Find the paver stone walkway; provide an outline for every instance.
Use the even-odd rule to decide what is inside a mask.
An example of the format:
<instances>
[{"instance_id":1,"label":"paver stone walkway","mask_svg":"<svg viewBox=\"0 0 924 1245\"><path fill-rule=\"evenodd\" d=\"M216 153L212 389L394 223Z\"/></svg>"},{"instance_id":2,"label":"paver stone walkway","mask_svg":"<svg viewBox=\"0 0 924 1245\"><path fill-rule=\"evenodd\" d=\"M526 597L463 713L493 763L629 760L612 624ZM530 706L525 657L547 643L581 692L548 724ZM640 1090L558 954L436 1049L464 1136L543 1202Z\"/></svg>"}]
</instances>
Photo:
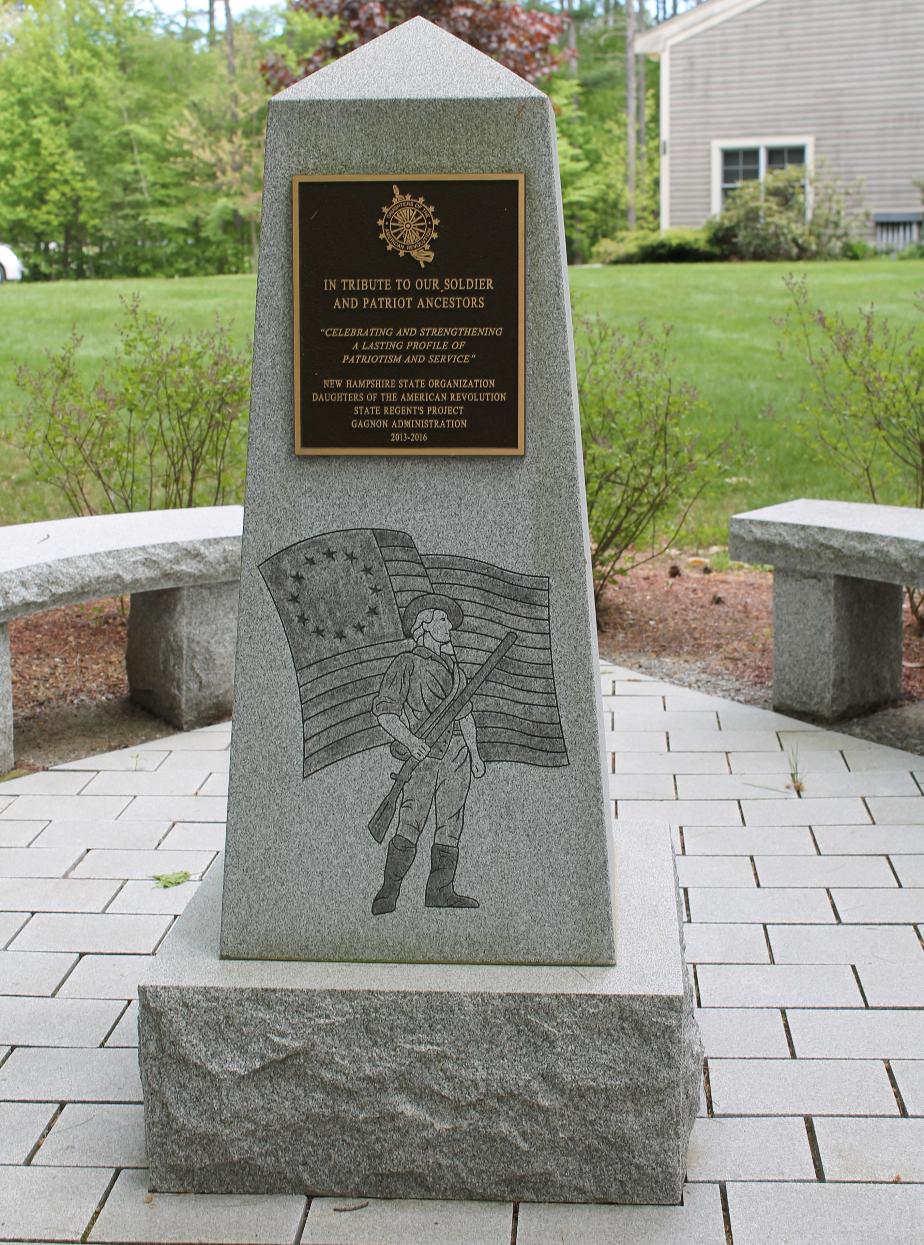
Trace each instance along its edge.
<instances>
[{"instance_id":1,"label":"paver stone walkway","mask_svg":"<svg viewBox=\"0 0 924 1245\"><path fill-rule=\"evenodd\" d=\"M5 1241L200 1242L333 1245L916 1245L924 1238L924 759L770 713L602 666L615 823L640 819L671 824L686 920L685 936L706 1052L702 1105L692 1139L684 1204L671 1208L354 1201L296 1196L149 1195L146 1184L142 1107L136 1060L136 986L140 975L223 845L230 723L164 739L0 784L0 1245ZM151 875L188 870L192 881L160 890Z\"/></svg>"}]
</instances>

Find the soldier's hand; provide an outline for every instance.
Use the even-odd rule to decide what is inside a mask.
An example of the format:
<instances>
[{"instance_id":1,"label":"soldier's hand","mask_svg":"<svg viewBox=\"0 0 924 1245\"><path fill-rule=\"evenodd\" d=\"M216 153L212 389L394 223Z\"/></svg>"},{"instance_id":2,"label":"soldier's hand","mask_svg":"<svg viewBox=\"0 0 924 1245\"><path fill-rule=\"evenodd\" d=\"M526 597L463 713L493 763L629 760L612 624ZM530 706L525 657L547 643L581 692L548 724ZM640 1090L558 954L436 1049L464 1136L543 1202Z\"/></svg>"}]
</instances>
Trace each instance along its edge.
<instances>
[{"instance_id":1,"label":"soldier's hand","mask_svg":"<svg viewBox=\"0 0 924 1245\"><path fill-rule=\"evenodd\" d=\"M471 760L471 766L472 776L477 779L478 779L484 776L486 769L484 761L482 760L480 756L473 756Z\"/></svg>"},{"instance_id":2,"label":"soldier's hand","mask_svg":"<svg viewBox=\"0 0 924 1245\"><path fill-rule=\"evenodd\" d=\"M412 756L418 760L423 760L429 755L430 749L428 744L415 736L408 742L409 750Z\"/></svg>"}]
</instances>

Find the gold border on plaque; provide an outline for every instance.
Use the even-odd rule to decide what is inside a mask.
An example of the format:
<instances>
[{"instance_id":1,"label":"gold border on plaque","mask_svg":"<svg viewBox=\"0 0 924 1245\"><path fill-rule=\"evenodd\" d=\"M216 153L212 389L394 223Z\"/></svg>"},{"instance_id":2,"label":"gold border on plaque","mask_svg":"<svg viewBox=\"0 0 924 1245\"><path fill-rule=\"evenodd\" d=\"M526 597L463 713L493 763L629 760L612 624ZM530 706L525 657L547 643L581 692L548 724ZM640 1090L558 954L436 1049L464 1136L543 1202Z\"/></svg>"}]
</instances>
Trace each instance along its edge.
<instances>
[{"instance_id":1,"label":"gold border on plaque","mask_svg":"<svg viewBox=\"0 0 924 1245\"><path fill-rule=\"evenodd\" d=\"M510 173L449 174L425 173L347 175L341 174L294 175L292 179L291 200L292 208L293 270L294 434L296 455L307 457L344 456L523 456L525 452L525 173ZM303 448L299 446L299 421L301 402L299 263L298 185L307 182L357 182L372 181L401 182L491 180L515 180L518 184L518 291L517 304L518 326L518 374L517 446L508 448L481 447L449 448Z\"/></svg>"}]
</instances>

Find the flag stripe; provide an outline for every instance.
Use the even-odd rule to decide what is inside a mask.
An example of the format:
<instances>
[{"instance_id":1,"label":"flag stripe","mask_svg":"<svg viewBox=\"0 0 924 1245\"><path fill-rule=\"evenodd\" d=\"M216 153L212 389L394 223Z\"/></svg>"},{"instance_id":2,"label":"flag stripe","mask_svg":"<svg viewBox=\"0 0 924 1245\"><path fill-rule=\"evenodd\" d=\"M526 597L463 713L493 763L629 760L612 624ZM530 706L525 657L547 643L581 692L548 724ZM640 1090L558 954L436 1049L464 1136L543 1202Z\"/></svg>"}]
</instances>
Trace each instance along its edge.
<instances>
[{"instance_id":1,"label":"flag stripe","mask_svg":"<svg viewBox=\"0 0 924 1245\"><path fill-rule=\"evenodd\" d=\"M324 733L327 729L349 720L365 715L371 715L372 695L347 698L339 704L330 707L317 714L303 716L303 735L308 739Z\"/></svg>"},{"instance_id":2,"label":"flag stripe","mask_svg":"<svg viewBox=\"0 0 924 1245\"><path fill-rule=\"evenodd\" d=\"M524 676L533 676L552 677L551 661L538 650L520 650L529 660L519 660L508 656L497 667L495 673L498 677L509 672ZM472 673L474 668L483 664L487 654L496 648L496 643L492 640L485 643L483 647L473 648L457 643L455 649L458 658L466 668L467 673Z\"/></svg>"},{"instance_id":3,"label":"flag stripe","mask_svg":"<svg viewBox=\"0 0 924 1245\"><path fill-rule=\"evenodd\" d=\"M358 673L358 677L352 679L348 682L328 680L327 685L323 690L318 690L316 684L311 684L301 689L301 698L306 717L312 716L328 707L341 703L345 699L376 692L379 682L379 674L373 669L367 669Z\"/></svg>"},{"instance_id":4,"label":"flag stripe","mask_svg":"<svg viewBox=\"0 0 924 1245\"><path fill-rule=\"evenodd\" d=\"M489 699L501 702L515 710L532 706L557 708L557 701L553 693L522 693L502 688L498 691L494 684L494 690L487 693L477 693L472 702L476 709L480 707Z\"/></svg>"},{"instance_id":5,"label":"flag stripe","mask_svg":"<svg viewBox=\"0 0 924 1245\"><path fill-rule=\"evenodd\" d=\"M482 710L475 713L476 721L479 731L483 728L501 728L517 731L524 735L534 735L558 739L562 738L557 713L553 712L552 716L539 720L509 713L505 710L496 710L490 711Z\"/></svg>"},{"instance_id":6,"label":"flag stripe","mask_svg":"<svg viewBox=\"0 0 924 1245\"><path fill-rule=\"evenodd\" d=\"M472 704L479 719L498 713L527 724L538 721L545 725L550 724L560 725L556 706L542 705L528 706L502 698L477 696ZM534 711L529 715L523 711L529 708Z\"/></svg>"},{"instance_id":7,"label":"flag stripe","mask_svg":"<svg viewBox=\"0 0 924 1245\"><path fill-rule=\"evenodd\" d=\"M531 634L542 635L548 640L549 627L545 620L519 615L503 608L477 603L466 605L463 631L468 629L482 631L480 623L485 620L510 630L515 630L519 634Z\"/></svg>"},{"instance_id":8,"label":"flag stripe","mask_svg":"<svg viewBox=\"0 0 924 1245\"><path fill-rule=\"evenodd\" d=\"M392 581L392 585L399 611L402 611L409 601L421 595L432 593L432 586L428 580L419 580L408 577L396 577Z\"/></svg>"},{"instance_id":9,"label":"flag stripe","mask_svg":"<svg viewBox=\"0 0 924 1245\"><path fill-rule=\"evenodd\" d=\"M322 660L305 666L298 670L300 686L304 686L312 680L342 669L352 669L362 663L378 659L385 659L395 656L411 647L410 643L404 639L393 639L376 644L367 645L360 649L335 654Z\"/></svg>"},{"instance_id":10,"label":"flag stripe","mask_svg":"<svg viewBox=\"0 0 924 1245\"><path fill-rule=\"evenodd\" d=\"M474 604L489 607L512 613L516 616L539 620L548 626L548 602L535 603L521 600L516 597L498 592L487 586L476 587L467 585L461 589L456 585L434 579L435 585L447 595L453 596L463 604L466 616Z\"/></svg>"},{"instance_id":11,"label":"flag stripe","mask_svg":"<svg viewBox=\"0 0 924 1245\"><path fill-rule=\"evenodd\" d=\"M439 554L426 554L422 559L430 572L452 570L463 572L473 572L479 576L488 575L512 585L548 592L549 579L545 576L533 576L516 572L474 559L460 556Z\"/></svg>"},{"instance_id":12,"label":"flag stripe","mask_svg":"<svg viewBox=\"0 0 924 1245\"><path fill-rule=\"evenodd\" d=\"M505 633L515 631L518 642L472 701L482 754L486 760L506 760L553 766L569 764L561 726L551 654L548 578L522 575L466 558L440 555L424 558L434 585L460 602L466 619L454 638L454 649L470 676Z\"/></svg>"},{"instance_id":13,"label":"flag stripe","mask_svg":"<svg viewBox=\"0 0 924 1245\"><path fill-rule=\"evenodd\" d=\"M389 574L393 578L403 576L420 579L429 583L429 579L420 560L409 560L405 557L385 557L384 561Z\"/></svg>"},{"instance_id":14,"label":"flag stripe","mask_svg":"<svg viewBox=\"0 0 924 1245\"><path fill-rule=\"evenodd\" d=\"M391 580L392 586L396 599L418 596L433 593L433 587L429 580L418 576L404 576L394 575Z\"/></svg>"},{"instance_id":15,"label":"flag stripe","mask_svg":"<svg viewBox=\"0 0 924 1245\"><path fill-rule=\"evenodd\" d=\"M432 592L433 587L429 579L419 575L401 574L392 574L392 585L397 596L411 591L416 595Z\"/></svg>"},{"instance_id":16,"label":"flag stripe","mask_svg":"<svg viewBox=\"0 0 924 1245\"><path fill-rule=\"evenodd\" d=\"M379 550L386 563L391 559L400 559L411 560L417 562L419 555L417 551L413 546L393 544L378 543ZM420 564L423 565L423 560L420 558Z\"/></svg>"},{"instance_id":17,"label":"flag stripe","mask_svg":"<svg viewBox=\"0 0 924 1245\"><path fill-rule=\"evenodd\" d=\"M336 670L320 677L317 680L303 686L300 693L303 704L307 704L315 694L321 694L340 686L344 678L352 678L353 671ZM381 676L387 668L393 658L386 656L370 659L357 663L355 673L361 677Z\"/></svg>"},{"instance_id":18,"label":"flag stripe","mask_svg":"<svg viewBox=\"0 0 924 1245\"><path fill-rule=\"evenodd\" d=\"M483 740L485 745L493 743L515 743L534 748L541 752L554 753L559 753L563 751L561 739L546 739L514 729L510 729L499 727L486 727L480 732L479 746Z\"/></svg>"},{"instance_id":19,"label":"flag stripe","mask_svg":"<svg viewBox=\"0 0 924 1245\"><path fill-rule=\"evenodd\" d=\"M310 754L306 753L303 765L303 777L307 777L333 763L363 751L378 747L387 742L388 738L384 731L377 727L370 730L362 731L337 741L316 752Z\"/></svg>"},{"instance_id":20,"label":"flag stripe","mask_svg":"<svg viewBox=\"0 0 924 1245\"><path fill-rule=\"evenodd\" d=\"M495 596L519 604L524 603L539 606L548 611L548 593L541 591L508 584L488 576L475 574L467 575L457 570L442 576L437 570L430 573L431 582L442 590L461 601L468 600L469 594L481 591L491 593Z\"/></svg>"},{"instance_id":21,"label":"flag stripe","mask_svg":"<svg viewBox=\"0 0 924 1245\"><path fill-rule=\"evenodd\" d=\"M341 704L346 701L366 696L374 697L377 693L381 682L381 673L368 671L364 677L353 680L346 684L333 684L325 691L316 694L312 689L302 689L303 715L305 721Z\"/></svg>"},{"instance_id":22,"label":"flag stripe","mask_svg":"<svg viewBox=\"0 0 924 1245\"><path fill-rule=\"evenodd\" d=\"M496 741L485 744L482 754L484 760L490 762L519 762L544 767L568 766L569 762L567 751L563 749L558 752L541 752L531 747L509 742Z\"/></svg>"},{"instance_id":23,"label":"flag stripe","mask_svg":"<svg viewBox=\"0 0 924 1245\"><path fill-rule=\"evenodd\" d=\"M463 640L473 648L492 651L506 634L516 628L498 624L487 620L479 620L479 628L477 633L466 628L457 633ZM517 643L515 647L518 657L522 659L526 650L544 653L550 653L550 646L547 635L537 636L522 632L517 632Z\"/></svg>"},{"instance_id":24,"label":"flag stripe","mask_svg":"<svg viewBox=\"0 0 924 1245\"><path fill-rule=\"evenodd\" d=\"M502 670L500 679L489 678L482 687L486 694L505 695L523 699L527 701L533 696L550 696L556 701L556 691L554 681L550 676L545 677L537 676L531 677L518 675L506 670Z\"/></svg>"},{"instance_id":25,"label":"flag stripe","mask_svg":"<svg viewBox=\"0 0 924 1245\"><path fill-rule=\"evenodd\" d=\"M387 529L373 529L373 535L380 548L384 546L410 548L416 552L416 545L408 533L402 531Z\"/></svg>"},{"instance_id":26,"label":"flag stripe","mask_svg":"<svg viewBox=\"0 0 924 1245\"><path fill-rule=\"evenodd\" d=\"M389 736L380 728L374 715L367 711L358 713L349 718L344 719L321 730L310 734L306 731L305 741L306 749L310 747L310 751L315 751L326 746L331 743L363 730L378 729L383 741L388 740Z\"/></svg>"}]
</instances>

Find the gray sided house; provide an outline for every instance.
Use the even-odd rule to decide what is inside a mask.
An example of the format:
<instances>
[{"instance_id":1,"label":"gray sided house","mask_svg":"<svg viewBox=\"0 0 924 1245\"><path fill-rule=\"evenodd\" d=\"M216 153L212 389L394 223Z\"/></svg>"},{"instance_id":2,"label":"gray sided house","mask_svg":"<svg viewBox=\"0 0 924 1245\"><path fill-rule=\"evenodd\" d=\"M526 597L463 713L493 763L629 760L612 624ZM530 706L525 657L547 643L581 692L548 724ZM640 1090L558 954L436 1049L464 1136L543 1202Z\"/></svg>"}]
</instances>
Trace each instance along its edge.
<instances>
[{"instance_id":1,"label":"gray sided house","mask_svg":"<svg viewBox=\"0 0 924 1245\"><path fill-rule=\"evenodd\" d=\"M766 177L768 171L801 164L860 187L863 207L871 215L870 235L881 249L895 251L922 239L922 192L914 183L924 177L924 0L709 0L637 38L637 52L660 60L661 170L661 227L698 226L720 211L725 198L742 180Z\"/></svg>"}]
</instances>

